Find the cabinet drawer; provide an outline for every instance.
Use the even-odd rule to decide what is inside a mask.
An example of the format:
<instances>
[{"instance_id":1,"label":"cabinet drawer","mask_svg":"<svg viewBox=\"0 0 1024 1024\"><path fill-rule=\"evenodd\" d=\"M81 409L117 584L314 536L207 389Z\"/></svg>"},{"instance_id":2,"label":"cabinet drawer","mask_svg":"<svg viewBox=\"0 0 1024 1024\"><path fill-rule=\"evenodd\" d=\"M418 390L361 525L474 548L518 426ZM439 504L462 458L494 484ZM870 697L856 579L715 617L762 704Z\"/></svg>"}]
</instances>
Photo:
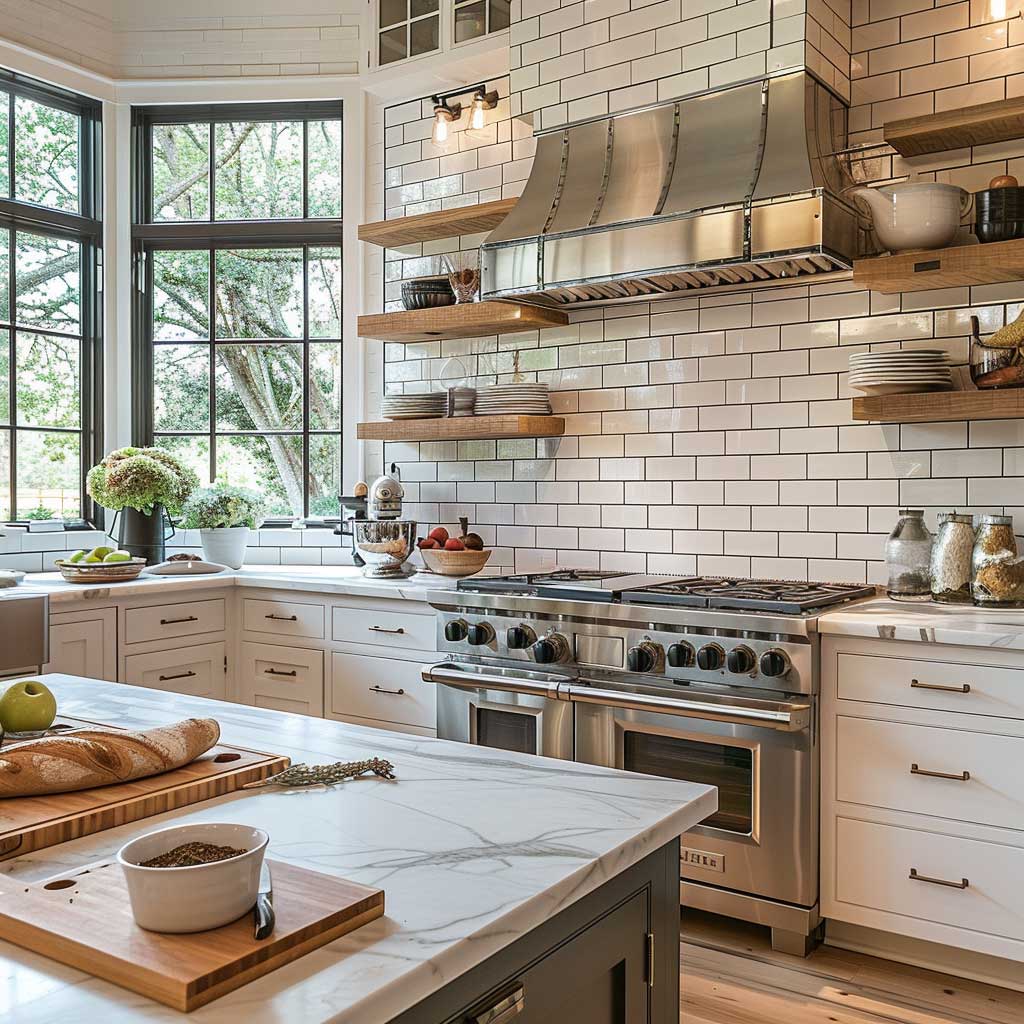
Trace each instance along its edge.
<instances>
[{"instance_id":1,"label":"cabinet drawer","mask_svg":"<svg viewBox=\"0 0 1024 1024\"><path fill-rule=\"evenodd\" d=\"M131 655L124 659L124 681L135 685L193 696L226 699L225 643L220 642L151 653Z\"/></svg>"},{"instance_id":2,"label":"cabinet drawer","mask_svg":"<svg viewBox=\"0 0 1024 1024\"><path fill-rule=\"evenodd\" d=\"M243 603L243 629L250 631L263 632L286 636L320 639L324 637L324 605L272 600L245 599Z\"/></svg>"},{"instance_id":3,"label":"cabinet drawer","mask_svg":"<svg viewBox=\"0 0 1024 1024\"><path fill-rule=\"evenodd\" d=\"M999 827L1020 828L1024 817L1024 792L1020 785L1017 766L1024 764L1024 739L1020 738L838 716L837 721L837 759L836 794L837 800ZM945 778L925 773L941 773L955 778Z\"/></svg>"},{"instance_id":4,"label":"cabinet drawer","mask_svg":"<svg viewBox=\"0 0 1024 1024\"><path fill-rule=\"evenodd\" d=\"M838 818L836 842L836 899L843 903L1016 940L1024 940L1024 889L1018 881L1024 874L1024 852L1022 848L843 818ZM912 870L926 878L954 882L957 888L910 878ZM967 888L959 887L966 878Z\"/></svg>"},{"instance_id":5,"label":"cabinet drawer","mask_svg":"<svg viewBox=\"0 0 1024 1024\"><path fill-rule=\"evenodd\" d=\"M416 614L404 609L393 611L381 611L357 607L334 607L332 621L332 638L336 641L374 645L390 648L399 648L424 652L428 656L436 650L435 631L435 619L433 615Z\"/></svg>"},{"instance_id":6,"label":"cabinet drawer","mask_svg":"<svg viewBox=\"0 0 1024 1024\"><path fill-rule=\"evenodd\" d=\"M838 657L838 697L842 699L997 717L1024 718L1024 688L1019 670L994 666L840 653Z\"/></svg>"},{"instance_id":7,"label":"cabinet drawer","mask_svg":"<svg viewBox=\"0 0 1024 1024\"><path fill-rule=\"evenodd\" d=\"M246 642L241 645L241 658L237 685L239 702L254 706L320 717L324 711L323 652L261 643Z\"/></svg>"},{"instance_id":8,"label":"cabinet drawer","mask_svg":"<svg viewBox=\"0 0 1024 1024\"><path fill-rule=\"evenodd\" d=\"M175 638L205 633L223 631L225 627L225 603L222 598L177 604L126 609L124 616L124 639L126 644L131 644L168 638Z\"/></svg>"},{"instance_id":9,"label":"cabinet drawer","mask_svg":"<svg viewBox=\"0 0 1024 1024\"><path fill-rule=\"evenodd\" d=\"M435 728L435 687L421 679L421 664L382 658L333 653L330 710L332 714L406 724L426 728Z\"/></svg>"}]
</instances>

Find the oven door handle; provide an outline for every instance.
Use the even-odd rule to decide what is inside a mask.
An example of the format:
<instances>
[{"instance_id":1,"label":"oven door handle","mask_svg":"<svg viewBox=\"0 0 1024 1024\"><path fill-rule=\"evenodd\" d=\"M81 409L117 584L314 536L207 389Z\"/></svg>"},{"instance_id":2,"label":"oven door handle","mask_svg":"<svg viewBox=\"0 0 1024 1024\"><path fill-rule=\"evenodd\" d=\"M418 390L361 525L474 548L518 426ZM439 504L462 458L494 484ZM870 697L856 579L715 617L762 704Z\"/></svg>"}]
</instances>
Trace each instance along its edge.
<instances>
[{"instance_id":1,"label":"oven door handle","mask_svg":"<svg viewBox=\"0 0 1024 1024\"><path fill-rule=\"evenodd\" d=\"M484 689L525 694L543 697L554 700L569 700L558 681L542 682L528 679L480 673L473 673L451 668L449 663L441 663L422 670L421 675L424 681L473 691Z\"/></svg>"},{"instance_id":2,"label":"oven door handle","mask_svg":"<svg viewBox=\"0 0 1024 1024\"><path fill-rule=\"evenodd\" d=\"M811 719L811 705L783 702L760 701L754 706L699 701L573 685L568 688L568 697L571 701L724 723L787 732L799 732L808 729Z\"/></svg>"}]
</instances>

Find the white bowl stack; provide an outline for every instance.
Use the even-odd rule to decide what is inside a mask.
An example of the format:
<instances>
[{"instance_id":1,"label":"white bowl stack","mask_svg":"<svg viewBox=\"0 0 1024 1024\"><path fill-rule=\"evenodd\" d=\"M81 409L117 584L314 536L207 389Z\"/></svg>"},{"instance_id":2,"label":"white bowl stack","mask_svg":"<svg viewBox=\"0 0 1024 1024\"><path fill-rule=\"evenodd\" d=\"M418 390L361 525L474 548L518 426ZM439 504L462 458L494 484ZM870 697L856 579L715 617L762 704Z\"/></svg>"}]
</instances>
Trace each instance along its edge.
<instances>
[{"instance_id":1,"label":"white bowl stack","mask_svg":"<svg viewBox=\"0 0 1024 1024\"><path fill-rule=\"evenodd\" d=\"M448 396L446 391L421 394L396 395L384 397L382 405L382 414L384 418L392 420L401 420L445 417L447 410Z\"/></svg>"},{"instance_id":2,"label":"white bowl stack","mask_svg":"<svg viewBox=\"0 0 1024 1024\"><path fill-rule=\"evenodd\" d=\"M902 350L858 353L850 356L849 384L852 388L870 395L884 395L949 390L954 387L949 361L945 351L940 349Z\"/></svg>"},{"instance_id":3,"label":"white bowl stack","mask_svg":"<svg viewBox=\"0 0 1024 1024\"><path fill-rule=\"evenodd\" d=\"M541 383L514 383L486 387L478 390L474 410L475 415L500 415L504 414L535 415L549 415L551 411L548 385Z\"/></svg>"}]
</instances>

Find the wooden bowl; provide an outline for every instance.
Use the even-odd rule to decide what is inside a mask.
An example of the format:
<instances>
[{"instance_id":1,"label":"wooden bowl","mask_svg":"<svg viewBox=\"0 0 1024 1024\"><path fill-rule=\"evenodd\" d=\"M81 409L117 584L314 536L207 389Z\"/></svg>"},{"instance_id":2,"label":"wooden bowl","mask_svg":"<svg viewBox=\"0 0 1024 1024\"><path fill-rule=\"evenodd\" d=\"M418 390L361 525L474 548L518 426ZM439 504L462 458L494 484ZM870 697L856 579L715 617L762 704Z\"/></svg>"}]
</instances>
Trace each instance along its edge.
<instances>
[{"instance_id":1,"label":"wooden bowl","mask_svg":"<svg viewBox=\"0 0 1024 1024\"><path fill-rule=\"evenodd\" d=\"M63 577L67 582L87 584L128 581L136 579L146 564L146 558L134 557L130 561L106 563L102 562L85 564L81 563L72 563L62 559L55 562Z\"/></svg>"},{"instance_id":2,"label":"wooden bowl","mask_svg":"<svg viewBox=\"0 0 1024 1024\"><path fill-rule=\"evenodd\" d=\"M491 550L471 550L453 551L426 548L419 550L425 564L429 570L440 575L455 577L471 576L478 572L485 566L491 555Z\"/></svg>"}]
</instances>

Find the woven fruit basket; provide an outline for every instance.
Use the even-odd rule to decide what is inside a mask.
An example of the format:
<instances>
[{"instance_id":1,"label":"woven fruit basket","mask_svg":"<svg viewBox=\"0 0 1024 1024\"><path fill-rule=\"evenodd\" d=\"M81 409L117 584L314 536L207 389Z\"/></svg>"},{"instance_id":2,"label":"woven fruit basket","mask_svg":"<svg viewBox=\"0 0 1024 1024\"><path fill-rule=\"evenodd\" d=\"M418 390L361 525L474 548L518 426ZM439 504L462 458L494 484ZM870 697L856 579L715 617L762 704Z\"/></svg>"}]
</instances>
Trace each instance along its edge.
<instances>
[{"instance_id":1,"label":"woven fruit basket","mask_svg":"<svg viewBox=\"0 0 1024 1024\"><path fill-rule=\"evenodd\" d=\"M440 549L421 548L420 553L427 568L436 574L453 577L464 577L474 575L485 566L491 555L491 550L458 550L452 551Z\"/></svg>"},{"instance_id":2,"label":"woven fruit basket","mask_svg":"<svg viewBox=\"0 0 1024 1024\"><path fill-rule=\"evenodd\" d=\"M86 584L129 581L136 579L146 564L146 558L134 557L129 561L106 563L73 563L62 559L55 562L65 581Z\"/></svg>"}]
</instances>

